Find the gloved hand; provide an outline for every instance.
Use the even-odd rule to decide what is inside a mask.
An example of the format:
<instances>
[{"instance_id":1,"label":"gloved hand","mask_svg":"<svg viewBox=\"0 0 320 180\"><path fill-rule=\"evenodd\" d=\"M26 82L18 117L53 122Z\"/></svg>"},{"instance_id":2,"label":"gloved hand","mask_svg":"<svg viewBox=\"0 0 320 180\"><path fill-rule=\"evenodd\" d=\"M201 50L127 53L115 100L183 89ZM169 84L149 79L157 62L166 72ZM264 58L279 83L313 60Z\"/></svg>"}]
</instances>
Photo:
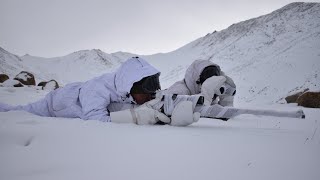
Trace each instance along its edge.
<instances>
[{"instance_id":1,"label":"gloved hand","mask_svg":"<svg viewBox=\"0 0 320 180\"><path fill-rule=\"evenodd\" d=\"M201 87L201 95L205 96L204 97L204 104L207 105L211 105L212 101L216 100L216 97L223 94L225 90L225 89L223 86L227 79L225 76L212 76L204 81Z\"/></svg>"},{"instance_id":2,"label":"gloved hand","mask_svg":"<svg viewBox=\"0 0 320 180\"><path fill-rule=\"evenodd\" d=\"M219 100L218 104L220 104L222 106L233 106L234 97L236 93L236 86L234 82L230 77L225 75L226 79L226 81L224 85L226 88L226 90L224 94L219 96Z\"/></svg>"},{"instance_id":3,"label":"gloved hand","mask_svg":"<svg viewBox=\"0 0 320 180\"><path fill-rule=\"evenodd\" d=\"M162 100L160 99L156 99L149 101L138 107L121 111L114 112L110 112L111 122L122 123L134 123L140 125L151 125L155 124L159 121L164 122L162 123L168 124L171 122L170 118L165 115L157 110L153 109L152 106L160 102Z\"/></svg>"},{"instance_id":4,"label":"gloved hand","mask_svg":"<svg viewBox=\"0 0 320 180\"><path fill-rule=\"evenodd\" d=\"M194 112L194 110L193 103L190 101L180 101L175 107L172 113L170 126L171 125L174 126L187 126L193 123L198 121L200 117L200 113L198 112Z\"/></svg>"}]
</instances>

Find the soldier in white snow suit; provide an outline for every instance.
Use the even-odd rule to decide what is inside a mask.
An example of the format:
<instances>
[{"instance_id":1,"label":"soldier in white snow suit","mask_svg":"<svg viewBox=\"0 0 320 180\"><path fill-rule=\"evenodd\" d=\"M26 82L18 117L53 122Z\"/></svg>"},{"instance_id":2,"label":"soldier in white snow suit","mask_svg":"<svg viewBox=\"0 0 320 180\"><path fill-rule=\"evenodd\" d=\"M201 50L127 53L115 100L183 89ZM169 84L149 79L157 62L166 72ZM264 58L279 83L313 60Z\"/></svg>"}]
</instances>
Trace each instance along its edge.
<instances>
[{"instance_id":1,"label":"soldier in white snow suit","mask_svg":"<svg viewBox=\"0 0 320 180\"><path fill-rule=\"evenodd\" d=\"M200 94L204 96L205 100L208 105L217 104L224 106L233 106L234 96L236 92L236 86L233 80L229 77L222 71L221 72L220 66L210 61L206 60L195 60L188 68L186 71L185 78L182 80L175 83L167 89L165 93L171 94L188 95L193 95ZM225 87L222 90L221 87Z\"/></svg>"},{"instance_id":2,"label":"soldier in white snow suit","mask_svg":"<svg viewBox=\"0 0 320 180\"><path fill-rule=\"evenodd\" d=\"M23 110L40 116L53 117L78 118L86 120L99 120L105 122L132 123L141 124L154 124L160 121L170 125L171 120L170 118L156 110L152 109L152 104L156 103L160 100L154 100L156 91L161 89L160 88L159 78L160 72L149 64L144 60L138 57L134 57L124 62L118 70L112 73L107 73L86 82L71 83L62 88L59 88L47 94L45 98L30 104L19 106L11 106L6 104L0 103L0 112L4 112L12 110ZM137 107L117 113L108 111L107 107L110 103L133 104L140 104L141 106Z\"/></svg>"}]
</instances>

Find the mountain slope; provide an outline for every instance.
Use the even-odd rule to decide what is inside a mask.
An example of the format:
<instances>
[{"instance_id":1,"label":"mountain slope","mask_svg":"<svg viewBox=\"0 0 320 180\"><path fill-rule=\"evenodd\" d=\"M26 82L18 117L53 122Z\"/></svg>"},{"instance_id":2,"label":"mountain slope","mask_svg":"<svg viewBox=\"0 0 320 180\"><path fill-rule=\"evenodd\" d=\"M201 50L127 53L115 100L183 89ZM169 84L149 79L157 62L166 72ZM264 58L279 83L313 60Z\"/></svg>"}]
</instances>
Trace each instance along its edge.
<instances>
[{"instance_id":1,"label":"mountain slope","mask_svg":"<svg viewBox=\"0 0 320 180\"><path fill-rule=\"evenodd\" d=\"M38 57L34 56L26 55L19 57L1 48L0 49L0 73L4 73L8 75L12 78L21 71L24 70L28 71L34 74L37 82L44 80L56 79L59 83L64 84L76 81L84 81L93 77L109 71L115 67L120 65L122 61L133 55L129 53L124 53L120 52L112 54L107 54L99 50L94 49L92 50L84 50L72 53L63 57L47 58Z\"/></svg>"},{"instance_id":2,"label":"mountain slope","mask_svg":"<svg viewBox=\"0 0 320 180\"><path fill-rule=\"evenodd\" d=\"M21 58L13 54L12 54L0 47L0 73L4 73L10 76L14 76L15 75L25 68L26 68L23 64L23 62Z\"/></svg>"},{"instance_id":3,"label":"mountain slope","mask_svg":"<svg viewBox=\"0 0 320 180\"><path fill-rule=\"evenodd\" d=\"M291 93L306 88L313 90L319 90L320 82L319 76L320 66L320 3L292 3L269 14L234 24L224 30L208 34L172 52L147 56L142 56L162 72L161 79L162 87L166 88L178 80L183 79L186 68L196 59L210 60L220 65L224 71L234 79L238 89L236 99L236 103L254 102L265 103L281 102L282 98ZM99 50L85 50L73 53L66 56L46 59L29 56L18 57L14 55L8 55L0 50L0 54L8 59L0 58L0 63L5 64L4 68L0 69L0 72L16 73L17 69L24 67L34 72L39 79L54 79L63 84L76 81L83 81L106 72L114 71L125 59L136 55L122 52L107 54Z\"/></svg>"},{"instance_id":4,"label":"mountain slope","mask_svg":"<svg viewBox=\"0 0 320 180\"><path fill-rule=\"evenodd\" d=\"M300 89L307 88L319 90L320 52L320 3L293 3L269 14L235 24L226 29L219 32L214 32L196 40L177 50L167 54L161 54L146 57L162 70L166 72L164 79L172 80L167 84L172 84L177 74L180 74L179 78L183 78L183 73L186 67L182 64L189 64L196 59L203 59L210 60L220 65L224 71L236 81L239 89L237 99L238 102L250 102L254 101L265 102L276 102L289 93ZM165 67L166 62L170 62L170 67Z\"/></svg>"}]
</instances>

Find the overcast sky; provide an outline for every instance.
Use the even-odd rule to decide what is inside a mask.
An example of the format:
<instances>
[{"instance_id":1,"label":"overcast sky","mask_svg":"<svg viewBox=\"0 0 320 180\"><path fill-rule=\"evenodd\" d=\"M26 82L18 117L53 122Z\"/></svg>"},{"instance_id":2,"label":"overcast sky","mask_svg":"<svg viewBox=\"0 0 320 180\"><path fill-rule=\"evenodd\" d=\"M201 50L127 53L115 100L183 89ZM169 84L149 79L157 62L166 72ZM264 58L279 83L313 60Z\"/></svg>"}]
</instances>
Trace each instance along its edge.
<instances>
[{"instance_id":1,"label":"overcast sky","mask_svg":"<svg viewBox=\"0 0 320 180\"><path fill-rule=\"evenodd\" d=\"M0 46L8 51L18 55L27 54L44 57L52 57L66 55L75 51L87 49L100 49L108 53L119 51L129 52L144 55L172 51L192 41L216 30L222 30L235 23L269 13L284 6L289 3L294 2L291 0L0 0Z\"/></svg>"}]
</instances>

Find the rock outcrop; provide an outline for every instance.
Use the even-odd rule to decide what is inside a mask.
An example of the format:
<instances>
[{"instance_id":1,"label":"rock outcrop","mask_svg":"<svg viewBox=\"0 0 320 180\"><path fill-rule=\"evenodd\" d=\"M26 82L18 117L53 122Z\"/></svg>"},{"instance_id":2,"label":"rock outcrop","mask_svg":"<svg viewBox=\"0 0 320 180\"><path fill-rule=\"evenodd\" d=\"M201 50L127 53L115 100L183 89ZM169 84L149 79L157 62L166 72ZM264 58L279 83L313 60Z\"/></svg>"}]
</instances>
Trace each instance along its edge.
<instances>
[{"instance_id":1,"label":"rock outcrop","mask_svg":"<svg viewBox=\"0 0 320 180\"><path fill-rule=\"evenodd\" d=\"M297 102L299 106L307 107L312 108L320 108L320 92L306 92L304 93L298 97Z\"/></svg>"},{"instance_id":2,"label":"rock outcrop","mask_svg":"<svg viewBox=\"0 0 320 180\"><path fill-rule=\"evenodd\" d=\"M25 71L21 71L18 75L15 76L14 80L18 80L20 82L25 85L34 85L36 84L35 81L34 75L29 72Z\"/></svg>"},{"instance_id":3,"label":"rock outcrop","mask_svg":"<svg viewBox=\"0 0 320 180\"><path fill-rule=\"evenodd\" d=\"M9 76L5 74L0 74L0 83L2 83L10 78L9 77Z\"/></svg>"}]
</instances>

